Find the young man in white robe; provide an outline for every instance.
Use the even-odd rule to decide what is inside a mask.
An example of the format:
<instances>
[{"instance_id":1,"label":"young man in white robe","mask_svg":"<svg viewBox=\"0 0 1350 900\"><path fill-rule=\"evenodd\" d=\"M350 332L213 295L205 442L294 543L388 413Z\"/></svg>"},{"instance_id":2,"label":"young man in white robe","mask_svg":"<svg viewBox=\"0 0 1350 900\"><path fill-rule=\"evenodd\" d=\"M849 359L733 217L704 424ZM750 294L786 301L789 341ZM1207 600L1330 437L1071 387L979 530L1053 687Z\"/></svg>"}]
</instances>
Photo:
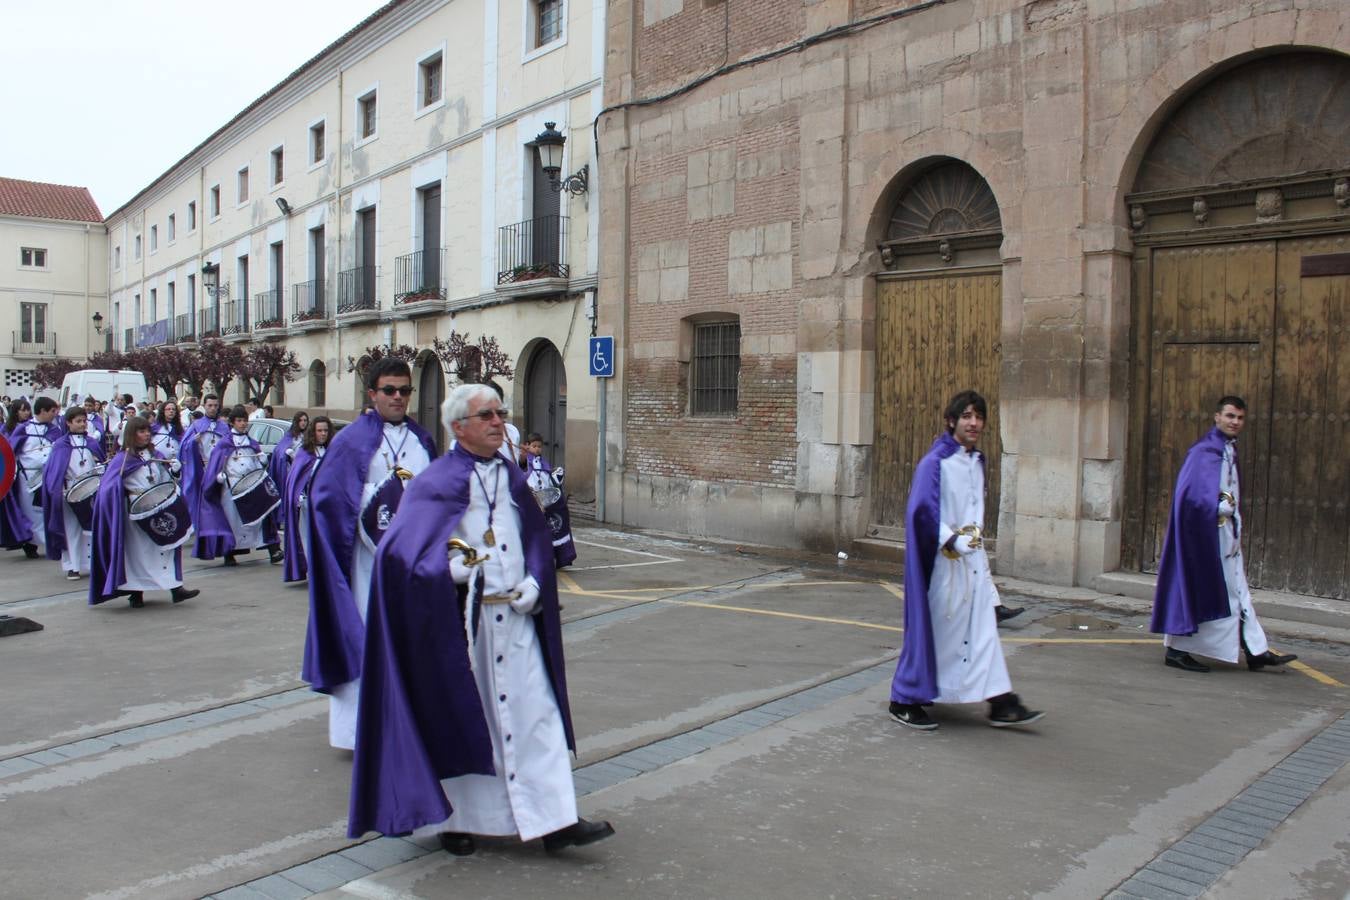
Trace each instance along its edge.
<instances>
[{"instance_id":1,"label":"young man in white robe","mask_svg":"<svg viewBox=\"0 0 1350 900\"><path fill-rule=\"evenodd\" d=\"M54 424L58 409L57 403L50 397L39 397L32 403L33 418L16 429L16 434L10 436L11 443L16 445L17 474L12 488L16 493L20 508L33 528L33 542L43 556L46 552L46 533L43 513L38 495L43 480L44 470L55 441L62 433Z\"/></svg>"}]
</instances>

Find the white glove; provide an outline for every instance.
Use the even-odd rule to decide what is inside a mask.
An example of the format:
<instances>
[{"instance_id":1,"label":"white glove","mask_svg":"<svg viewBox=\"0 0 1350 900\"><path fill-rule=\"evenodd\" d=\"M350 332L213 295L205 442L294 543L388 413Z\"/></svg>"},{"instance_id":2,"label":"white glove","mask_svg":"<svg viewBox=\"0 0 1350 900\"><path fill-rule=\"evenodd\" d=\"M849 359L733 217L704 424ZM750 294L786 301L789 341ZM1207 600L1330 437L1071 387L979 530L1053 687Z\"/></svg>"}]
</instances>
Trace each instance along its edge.
<instances>
[{"instance_id":1,"label":"white glove","mask_svg":"<svg viewBox=\"0 0 1350 900\"><path fill-rule=\"evenodd\" d=\"M529 575L513 589L520 595L510 602L512 609L522 615L528 615L536 612L539 604L539 586L536 580Z\"/></svg>"},{"instance_id":2,"label":"white glove","mask_svg":"<svg viewBox=\"0 0 1350 900\"><path fill-rule=\"evenodd\" d=\"M217 482L221 484L226 483L227 477L225 472L220 472L216 477Z\"/></svg>"},{"instance_id":3,"label":"white glove","mask_svg":"<svg viewBox=\"0 0 1350 900\"><path fill-rule=\"evenodd\" d=\"M1218 502L1218 514L1221 516L1232 517L1235 511L1235 508L1231 502L1225 497Z\"/></svg>"},{"instance_id":4,"label":"white glove","mask_svg":"<svg viewBox=\"0 0 1350 900\"><path fill-rule=\"evenodd\" d=\"M177 475L181 472L182 464L177 458L170 461L170 470L172 474Z\"/></svg>"},{"instance_id":5,"label":"white glove","mask_svg":"<svg viewBox=\"0 0 1350 900\"><path fill-rule=\"evenodd\" d=\"M287 458L293 459L296 449L294 445L292 445L285 451Z\"/></svg>"},{"instance_id":6,"label":"white glove","mask_svg":"<svg viewBox=\"0 0 1350 900\"><path fill-rule=\"evenodd\" d=\"M465 564L462 554L457 554L450 558L449 565L451 577L453 582L458 585L465 585L469 583L472 573L472 568Z\"/></svg>"},{"instance_id":7,"label":"white glove","mask_svg":"<svg viewBox=\"0 0 1350 900\"><path fill-rule=\"evenodd\" d=\"M552 480L557 487L561 488L563 485L565 477L565 472L563 467L559 466L553 469L551 475Z\"/></svg>"},{"instance_id":8,"label":"white glove","mask_svg":"<svg viewBox=\"0 0 1350 900\"><path fill-rule=\"evenodd\" d=\"M973 545L975 540L972 535L962 534L958 534L955 539L952 546L957 553L963 556L969 555L975 551L977 547Z\"/></svg>"}]
</instances>

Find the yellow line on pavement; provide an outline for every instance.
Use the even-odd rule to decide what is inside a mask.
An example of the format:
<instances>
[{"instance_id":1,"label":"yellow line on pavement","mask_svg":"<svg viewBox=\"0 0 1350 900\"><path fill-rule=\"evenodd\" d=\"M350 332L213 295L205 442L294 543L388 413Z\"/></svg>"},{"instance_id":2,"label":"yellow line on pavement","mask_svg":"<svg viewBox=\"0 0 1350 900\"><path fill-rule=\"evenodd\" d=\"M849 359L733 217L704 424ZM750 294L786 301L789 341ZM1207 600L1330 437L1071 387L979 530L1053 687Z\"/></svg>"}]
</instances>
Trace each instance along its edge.
<instances>
[{"instance_id":1,"label":"yellow line on pavement","mask_svg":"<svg viewBox=\"0 0 1350 900\"><path fill-rule=\"evenodd\" d=\"M1346 687L1346 685L1334 678L1300 661L1289 662L1289 667L1296 670L1321 683L1335 687Z\"/></svg>"},{"instance_id":2,"label":"yellow line on pavement","mask_svg":"<svg viewBox=\"0 0 1350 900\"><path fill-rule=\"evenodd\" d=\"M662 602L683 606L729 611L833 624L839 624L898 633L903 631L901 627L864 622L856 620L817 616L771 610L759 609L693 601L686 601L662 598Z\"/></svg>"},{"instance_id":3,"label":"yellow line on pavement","mask_svg":"<svg viewBox=\"0 0 1350 900\"><path fill-rule=\"evenodd\" d=\"M904 597L904 592L902 587L893 583L885 581L879 581L879 585L899 599L903 601Z\"/></svg>"}]
</instances>

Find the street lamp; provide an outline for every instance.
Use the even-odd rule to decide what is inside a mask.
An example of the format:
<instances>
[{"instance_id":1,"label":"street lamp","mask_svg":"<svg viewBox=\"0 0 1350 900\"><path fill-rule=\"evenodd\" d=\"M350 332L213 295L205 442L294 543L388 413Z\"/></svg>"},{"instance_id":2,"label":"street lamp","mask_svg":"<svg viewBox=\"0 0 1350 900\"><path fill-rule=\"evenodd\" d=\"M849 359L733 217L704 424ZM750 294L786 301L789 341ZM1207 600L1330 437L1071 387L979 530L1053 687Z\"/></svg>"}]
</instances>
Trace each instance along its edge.
<instances>
[{"instance_id":1,"label":"street lamp","mask_svg":"<svg viewBox=\"0 0 1350 900\"><path fill-rule=\"evenodd\" d=\"M556 122L546 122L544 131L535 137L535 141L544 173L549 179L551 189L556 192L566 192L575 196L588 192L588 165L584 165L575 173L564 179L559 179L562 167L563 153L566 137L556 129Z\"/></svg>"},{"instance_id":2,"label":"street lamp","mask_svg":"<svg viewBox=\"0 0 1350 900\"><path fill-rule=\"evenodd\" d=\"M100 312L95 311L92 316L92 321L96 331L96 333L101 334L102 330L103 317Z\"/></svg>"}]
</instances>

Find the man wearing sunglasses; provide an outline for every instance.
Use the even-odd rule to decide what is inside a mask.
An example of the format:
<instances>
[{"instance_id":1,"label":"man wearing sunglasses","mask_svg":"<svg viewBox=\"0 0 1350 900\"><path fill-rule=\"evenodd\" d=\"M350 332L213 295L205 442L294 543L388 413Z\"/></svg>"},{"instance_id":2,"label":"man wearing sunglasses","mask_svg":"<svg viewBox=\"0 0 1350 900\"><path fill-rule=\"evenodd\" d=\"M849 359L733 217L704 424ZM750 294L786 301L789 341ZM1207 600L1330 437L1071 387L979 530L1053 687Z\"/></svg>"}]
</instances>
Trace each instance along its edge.
<instances>
[{"instance_id":1,"label":"man wearing sunglasses","mask_svg":"<svg viewBox=\"0 0 1350 900\"><path fill-rule=\"evenodd\" d=\"M375 551L400 507L403 488L437 456L433 438L406 415L412 391L410 368L405 361L387 357L373 364L367 374L367 400L372 409L334 436L321 463L317 465L310 489L309 618L301 677L316 691L330 695L329 742L335 748L354 749L367 602Z\"/></svg>"},{"instance_id":2,"label":"man wearing sunglasses","mask_svg":"<svg viewBox=\"0 0 1350 900\"><path fill-rule=\"evenodd\" d=\"M376 554L353 774L349 835L359 836L370 830L392 835L438 836L443 848L456 856L474 853L476 835L542 838L546 852L593 843L615 833L612 825L578 818L569 754L575 743L568 702L551 531L520 469L499 454L507 424L497 395L486 385L462 385L442 404L442 421L455 437L457 446L411 485L400 514Z\"/></svg>"}]
</instances>

